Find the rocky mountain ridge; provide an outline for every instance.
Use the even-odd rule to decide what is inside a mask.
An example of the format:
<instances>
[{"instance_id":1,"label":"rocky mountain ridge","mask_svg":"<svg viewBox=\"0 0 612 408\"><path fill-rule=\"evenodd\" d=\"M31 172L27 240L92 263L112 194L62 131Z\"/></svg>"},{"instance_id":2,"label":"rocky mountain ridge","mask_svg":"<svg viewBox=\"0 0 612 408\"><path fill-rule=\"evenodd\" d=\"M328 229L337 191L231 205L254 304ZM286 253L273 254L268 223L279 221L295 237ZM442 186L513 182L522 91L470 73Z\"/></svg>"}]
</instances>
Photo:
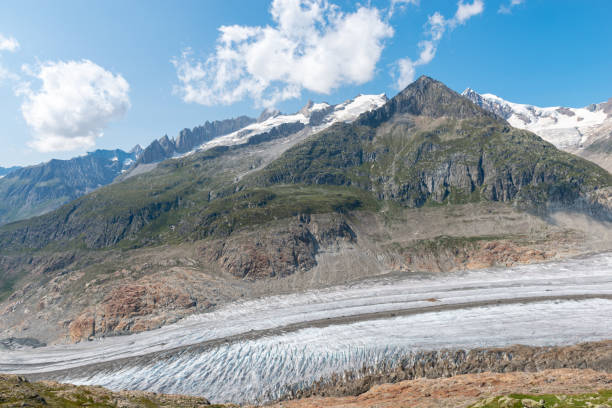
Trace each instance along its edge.
<instances>
[{"instance_id":1,"label":"rocky mountain ridge","mask_svg":"<svg viewBox=\"0 0 612 408\"><path fill-rule=\"evenodd\" d=\"M578 155L593 161L612 172L612 97L608 102L592 104L582 108L571 108L559 106L549 107L539 107L531 105L510 102L492 94L480 94L469 88L461 94L479 106L506 120L514 127L531 131L535 133L558 148Z\"/></svg>"},{"instance_id":2,"label":"rocky mountain ridge","mask_svg":"<svg viewBox=\"0 0 612 408\"><path fill-rule=\"evenodd\" d=\"M245 127L256 121L246 116L241 116L237 118L211 122L207 121L204 125L195 127L191 129L186 128L180 131L176 138L170 138L166 135L159 139L154 141L148 146L144 148L135 165L143 164L147 164L159 162L177 155L186 153L203 144L219 136L224 135Z\"/></svg>"},{"instance_id":3,"label":"rocky mountain ridge","mask_svg":"<svg viewBox=\"0 0 612 408\"><path fill-rule=\"evenodd\" d=\"M379 95L361 95L337 105L332 105L325 103L314 103L310 101L298 112L294 114L283 114L279 111L267 109L263 111L257 120L243 116L229 120L209 122L192 130L186 129L182 130L176 138L169 138L167 135L155 141L145 149L137 164L148 164L183 155L205 150L217 146L229 146L250 143L259 143L262 135L274 133L276 138L284 137L308 127L314 132L321 130L338 122L350 122L362 113L370 109L382 106L387 100L385 94ZM250 140L258 136L260 140Z\"/></svg>"},{"instance_id":4,"label":"rocky mountain ridge","mask_svg":"<svg viewBox=\"0 0 612 408\"><path fill-rule=\"evenodd\" d=\"M13 171L21 168L21 166L11 166L13 167L3 168L5 167L0 167L0 178Z\"/></svg>"},{"instance_id":5,"label":"rocky mountain ridge","mask_svg":"<svg viewBox=\"0 0 612 408\"><path fill-rule=\"evenodd\" d=\"M517 200L525 205L561 203L581 205L582 200L592 201L584 188L588 185L608 186L611 176L596 166L559 151L532 133L513 129L502 119L462 97L438 82L427 78L420 78L382 107L362 115L354 124L334 127L289 150L257 176L257 182L267 185L290 183L323 184L354 186L371 191L380 199L393 200L408 206L421 206L425 204L472 200L507 201ZM587 174L598 175L590 181L583 177Z\"/></svg>"}]
</instances>

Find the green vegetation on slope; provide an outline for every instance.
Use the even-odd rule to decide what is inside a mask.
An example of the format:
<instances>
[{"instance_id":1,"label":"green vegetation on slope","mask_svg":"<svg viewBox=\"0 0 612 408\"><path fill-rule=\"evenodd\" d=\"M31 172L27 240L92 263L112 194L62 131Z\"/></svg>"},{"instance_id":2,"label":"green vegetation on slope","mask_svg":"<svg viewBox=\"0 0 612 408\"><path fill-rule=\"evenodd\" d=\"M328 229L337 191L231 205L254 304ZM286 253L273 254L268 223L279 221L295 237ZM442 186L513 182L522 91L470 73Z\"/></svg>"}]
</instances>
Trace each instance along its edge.
<instances>
[{"instance_id":1,"label":"green vegetation on slope","mask_svg":"<svg viewBox=\"0 0 612 408\"><path fill-rule=\"evenodd\" d=\"M21 377L4 375L0 375L0 407L44 407L73 408L81 407L108 408L120 406L125 407L144 407L148 408L163 407L173 408L205 406L211 408L221 408L226 405L212 405L204 398L184 396L168 396L161 394L125 391L120 393L112 392L101 387L81 386L48 382L30 382Z\"/></svg>"},{"instance_id":2,"label":"green vegetation on slope","mask_svg":"<svg viewBox=\"0 0 612 408\"><path fill-rule=\"evenodd\" d=\"M404 205L415 206L482 201L510 201L515 199L526 204L541 205L552 201L571 205L583 193L599 187L612 185L612 176L604 170L585 160L558 150L532 133L511 128L506 123L485 118L458 120L451 118L440 118L434 128L419 124L418 118L406 116L401 122L379 129L362 126L338 125L291 149L261 172L243 181L244 184L255 183L266 185L296 183L356 186L373 192L382 199L397 201Z\"/></svg>"},{"instance_id":3,"label":"green vegetation on slope","mask_svg":"<svg viewBox=\"0 0 612 408\"><path fill-rule=\"evenodd\" d=\"M350 187L295 185L247 188L237 191L233 181L236 174L257 165L224 148L217 148L179 160L172 160L162 163L153 172L104 187L89 195L78 199L48 215L0 227L0 245L6 252L45 248L49 250L110 247L117 245L128 248L201 239L212 235L225 236L237 229L305 213L346 212L359 209L376 211L377 201L369 192Z\"/></svg>"},{"instance_id":4,"label":"green vegetation on slope","mask_svg":"<svg viewBox=\"0 0 612 408\"><path fill-rule=\"evenodd\" d=\"M596 393L592 393L575 395L562 395L544 394L540 395L520 394L511 394L507 396L500 396L485 399L469 407L471 408L568 408L599 407L608 407L612 406L612 390L607 390Z\"/></svg>"}]
</instances>

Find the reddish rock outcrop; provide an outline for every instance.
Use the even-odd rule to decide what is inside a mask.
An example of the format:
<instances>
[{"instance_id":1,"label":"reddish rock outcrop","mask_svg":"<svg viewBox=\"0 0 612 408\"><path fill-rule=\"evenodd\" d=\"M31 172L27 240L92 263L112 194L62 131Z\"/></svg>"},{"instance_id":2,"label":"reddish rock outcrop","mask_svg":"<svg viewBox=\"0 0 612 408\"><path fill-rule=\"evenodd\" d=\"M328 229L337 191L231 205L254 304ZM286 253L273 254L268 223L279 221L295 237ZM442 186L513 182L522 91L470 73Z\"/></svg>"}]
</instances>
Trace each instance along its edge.
<instances>
[{"instance_id":1,"label":"reddish rock outcrop","mask_svg":"<svg viewBox=\"0 0 612 408\"><path fill-rule=\"evenodd\" d=\"M478 269L496 266L512 266L518 264L541 262L551 258L556 254L553 250L543 250L530 245L522 245L506 240L484 240L477 242L471 242L467 239L462 243L461 238L441 237L435 240L420 242L410 247L401 250L401 260L391 265L392 269L441 272L470 269Z\"/></svg>"},{"instance_id":2,"label":"reddish rock outcrop","mask_svg":"<svg viewBox=\"0 0 612 408\"><path fill-rule=\"evenodd\" d=\"M316 256L321 249L334 245L341 241L352 242L356 237L350 226L341 218L327 215L315 217L301 215L297 217L290 223L263 230L242 233L230 237L226 240L215 241L202 249L205 258L210 262L215 262L225 271L235 277L253 280L274 277L283 277L297 272L310 270L317 264Z\"/></svg>"},{"instance_id":3,"label":"reddish rock outcrop","mask_svg":"<svg viewBox=\"0 0 612 408\"><path fill-rule=\"evenodd\" d=\"M69 335L72 342L77 342L81 340L91 338L95 333L95 319L93 315L87 312L80 315L70 323L69 328Z\"/></svg>"},{"instance_id":4,"label":"reddish rock outcrop","mask_svg":"<svg viewBox=\"0 0 612 408\"><path fill-rule=\"evenodd\" d=\"M158 327L166 321L166 315L172 311L185 311L196 307L196 300L183 290L168 285L164 282L144 284L126 284L115 287L104 299L102 303L94 307L89 308L70 323L69 330L70 339L74 342L96 336L100 336L143 331Z\"/></svg>"}]
</instances>

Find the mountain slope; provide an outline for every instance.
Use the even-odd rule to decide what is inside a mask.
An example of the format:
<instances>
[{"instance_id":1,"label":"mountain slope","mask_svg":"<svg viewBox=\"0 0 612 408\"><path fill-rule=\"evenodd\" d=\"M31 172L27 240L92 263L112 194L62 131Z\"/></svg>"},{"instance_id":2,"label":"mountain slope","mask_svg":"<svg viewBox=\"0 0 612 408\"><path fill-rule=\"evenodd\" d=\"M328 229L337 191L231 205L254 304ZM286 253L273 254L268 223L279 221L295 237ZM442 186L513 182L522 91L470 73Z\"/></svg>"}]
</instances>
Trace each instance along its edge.
<instances>
[{"instance_id":1,"label":"mountain slope","mask_svg":"<svg viewBox=\"0 0 612 408\"><path fill-rule=\"evenodd\" d=\"M551 107L542 108L535 106L509 102L492 94L479 94L473 90L468 88L461 94L476 104L506 120L514 127L531 131L535 133L558 148L591 160L608 170L612 172L612 99L605 103L593 104L583 108Z\"/></svg>"},{"instance_id":2,"label":"mountain slope","mask_svg":"<svg viewBox=\"0 0 612 408\"><path fill-rule=\"evenodd\" d=\"M335 123L354 120L363 112L382 105L387 100L384 95L369 96L363 95L339 105L311 104L295 115L276 115L227 135L219 137L186 155L160 163L145 174L137 173L121 182L102 188L90 195L76 200L59 209L53 214L12 225L0 230L0 248L19 248L25 245L38 248L70 241L89 248L99 248L113 246L123 240L135 241L128 245L150 244L159 240L150 236L173 222L182 224L184 239L193 239L213 232L220 233L228 228L219 228L219 215L225 211L224 207L243 200L244 196L235 192L234 182L258 170L277 158L284 151L308 137L319 129L328 127ZM313 205L321 210L330 211L337 205L344 205L363 193L352 191L330 203L317 199L320 191L306 193L307 206ZM295 192L288 188L275 195L283 214L293 214L296 210L282 201ZM266 197L267 193L257 192L253 198Z\"/></svg>"},{"instance_id":3,"label":"mountain slope","mask_svg":"<svg viewBox=\"0 0 612 408\"><path fill-rule=\"evenodd\" d=\"M46 163L17 169L12 171L0 179L0 224L39 215L55 209L62 205L99 187L111 183L117 176L130 167L137 157L135 151L129 152L117 149L115 150L99 150L68 160L52 160Z\"/></svg>"},{"instance_id":4,"label":"mountain slope","mask_svg":"<svg viewBox=\"0 0 612 408\"><path fill-rule=\"evenodd\" d=\"M611 248L610 222L612 175L592 163L559 150L528 131L515 129L502 119L476 105L436 81L424 76L386 103L382 97L363 104L359 98L336 107L310 103L296 115L269 114L244 129L184 155L158 163L154 169L101 188L42 216L0 227L0 332L9 337L33 336L46 341L72 341L151 329L238 298L319 287L392 272L457 270L538 261Z\"/></svg>"},{"instance_id":5,"label":"mountain slope","mask_svg":"<svg viewBox=\"0 0 612 408\"><path fill-rule=\"evenodd\" d=\"M592 163L561 151L529 132L512 128L507 123L430 78L422 77L380 108L364 113L353 123L337 123L300 143L313 129L306 132L303 124L294 129L291 122L281 124L289 127L289 139L281 143L286 133L273 126L269 132L256 134L254 142L236 143L229 134L231 146L218 146L184 158L165 162L154 172L103 188L90 195L77 200L46 216L0 229L0 248L17 248L23 245L36 248L70 242L90 248L111 247L124 240L138 246L160 243L157 231L177 223L183 239L198 239L212 235L229 234L238 228L304 212L321 212L364 207L374 209L376 200L389 200L408 207L449 203L488 202L514 202L526 208L544 212L547 207L574 208L610 218L609 208L599 200L597 190L612 185L612 175ZM296 185L314 186L297 195ZM259 144L263 143L270 148L267 159ZM323 198L327 192L335 198L328 202Z\"/></svg>"},{"instance_id":6,"label":"mountain slope","mask_svg":"<svg viewBox=\"0 0 612 408\"><path fill-rule=\"evenodd\" d=\"M296 183L356 186L375 193L378 198L397 201L407 206L419 206L446 202L489 201L515 201L528 206L557 205L576 205L597 188L611 185L612 176L593 164L558 150L532 133L512 128L503 120L463 98L437 81L422 76L383 107L363 115L353 125L337 126L288 151L257 176L257 181L265 185Z\"/></svg>"}]
</instances>

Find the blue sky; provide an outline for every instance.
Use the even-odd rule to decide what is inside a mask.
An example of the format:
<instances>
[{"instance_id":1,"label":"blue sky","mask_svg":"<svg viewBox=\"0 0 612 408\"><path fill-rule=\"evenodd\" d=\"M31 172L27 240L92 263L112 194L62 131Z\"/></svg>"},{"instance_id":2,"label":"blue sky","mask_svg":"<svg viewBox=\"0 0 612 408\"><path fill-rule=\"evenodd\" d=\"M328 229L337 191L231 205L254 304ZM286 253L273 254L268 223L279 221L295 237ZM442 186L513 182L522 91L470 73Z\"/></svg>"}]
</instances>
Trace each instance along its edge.
<instances>
[{"instance_id":1,"label":"blue sky","mask_svg":"<svg viewBox=\"0 0 612 408\"><path fill-rule=\"evenodd\" d=\"M612 3L608 0L450 0L399 0L390 11L392 0L375 0L359 3L343 0L283 0L165 1L4 1L0 7L0 166L32 164L54 158L67 158L98 148L129 148L138 143L144 145L165 134L175 136L180 129L243 114L257 116L265 106L273 106L285 112L297 111L308 99L337 103L361 93L385 93L391 97L414 76L425 74L440 80L459 92L468 87L495 94L512 101L540 105L582 106L612 98L612 54L609 49L612 42ZM285 55L272 56L268 51L295 46L295 54L285 64ZM221 42L219 28L232 25L225 33L235 41L229 45ZM306 14L296 14L296 4Z\"/></svg>"}]
</instances>

